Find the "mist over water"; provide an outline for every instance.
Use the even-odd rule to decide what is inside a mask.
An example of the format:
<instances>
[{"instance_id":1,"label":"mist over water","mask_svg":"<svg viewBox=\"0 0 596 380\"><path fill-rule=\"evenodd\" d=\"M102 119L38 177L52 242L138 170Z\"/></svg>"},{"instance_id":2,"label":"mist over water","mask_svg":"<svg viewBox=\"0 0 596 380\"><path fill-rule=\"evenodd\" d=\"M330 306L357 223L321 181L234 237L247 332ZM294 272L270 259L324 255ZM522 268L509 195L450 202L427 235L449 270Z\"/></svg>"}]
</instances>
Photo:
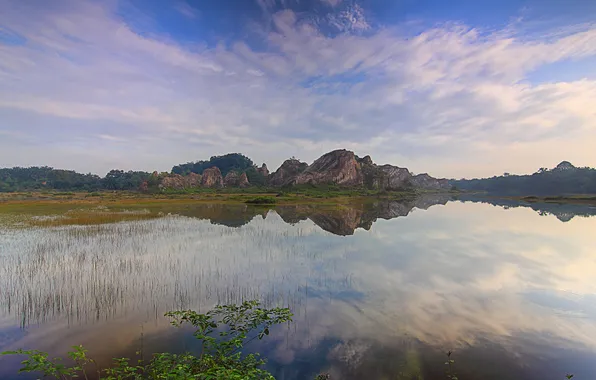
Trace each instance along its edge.
<instances>
[{"instance_id":1,"label":"mist over water","mask_svg":"<svg viewBox=\"0 0 596 380\"><path fill-rule=\"evenodd\" d=\"M588 206L560 207L549 205L491 204L425 198L406 202L379 202L372 205L351 205L331 209L311 206L288 206L270 210L243 206L191 205L182 210L161 210L156 218L95 225L65 225L50 227L0 226L0 350L21 348L46 350L61 356L71 345L82 344L103 364L119 354L132 356L141 346L148 352L193 350L196 346L187 331L171 328L163 314L172 309L207 310L217 303L235 303L255 298L270 306L289 306L295 315L293 324L276 327L268 339L251 343L249 347L269 358L268 367L279 379L304 379L326 370L336 379L365 378L444 379L444 352L454 350L459 379L484 378L562 379L566 373L575 373L577 379L596 379L596 249L594 208ZM14 378L19 361L1 358L0 378Z\"/></svg>"}]
</instances>

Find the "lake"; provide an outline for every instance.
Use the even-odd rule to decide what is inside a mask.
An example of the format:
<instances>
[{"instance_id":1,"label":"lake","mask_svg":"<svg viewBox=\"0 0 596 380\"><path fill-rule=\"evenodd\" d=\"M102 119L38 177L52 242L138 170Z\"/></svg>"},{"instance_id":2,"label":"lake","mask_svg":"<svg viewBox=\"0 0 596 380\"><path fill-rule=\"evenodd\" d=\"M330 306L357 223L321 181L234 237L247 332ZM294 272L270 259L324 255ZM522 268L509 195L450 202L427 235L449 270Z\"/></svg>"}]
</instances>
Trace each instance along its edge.
<instances>
[{"instance_id":1,"label":"lake","mask_svg":"<svg viewBox=\"0 0 596 380\"><path fill-rule=\"evenodd\" d=\"M171 327L163 314L169 310L186 309L206 311L218 303L234 303L257 298L268 306L289 306L294 313L294 323L274 327L267 339L251 342L246 348L262 353L268 360L267 368L279 379L311 379L320 372L330 373L332 379L445 379L445 353L451 349L459 379L564 379L567 372L575 374L575 379L596 379L596 217L595 207L578 205L523 204L508 200L454 199L442 196L430 196L408 201L384 201L340 206L279 206L273 210L242 205L190 204L119 210L111 221L111 210L103 206L91 211L102 217L84 219L73 204L65 212L17 212L0 214L0 351L19 348L47 350L53 355L62 355L73 345L83 344L101 364L109 363L111 356L133 356L141 347L145 353L164 351L183 352L199 349L187 330ZM0 378L32 378L16 375L19 359L0 357Z\"/></svg>"}]
</instances>

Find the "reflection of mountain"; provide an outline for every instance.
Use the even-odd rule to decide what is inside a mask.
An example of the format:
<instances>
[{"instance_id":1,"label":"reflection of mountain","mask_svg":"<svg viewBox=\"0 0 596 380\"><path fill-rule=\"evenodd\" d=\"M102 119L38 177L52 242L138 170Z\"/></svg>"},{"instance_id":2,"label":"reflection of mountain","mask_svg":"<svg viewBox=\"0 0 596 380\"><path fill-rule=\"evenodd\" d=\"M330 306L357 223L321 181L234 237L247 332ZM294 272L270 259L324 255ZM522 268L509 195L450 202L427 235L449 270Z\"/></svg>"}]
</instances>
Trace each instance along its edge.
<instances>
[{"instance_id":1,"label":"reflection of mountain","mask_svg":"<svg viewBox=\"0 0 596 380\"><path fill-rule=\"evenodd\" d=\"M547 215L553 215L562 222L567 222L576 216L587 217L596 216L596 207L582 204L567 204L526 202L509 199L486 198L480 197L462 197L458 198L463 202L485 203L505 208L505 209L521 207L531 208L532 209L542 216Z\"/></svg>"},{"instance_id":2,"label":"reflection of mountain","mask_svg":"<svg viewBox=\"0 0 596 380\"><path fill-rule=\"evenodd\" d=\"M425 209L437 204L446 204L452 196L441 194L434 194L411 199L398 200L380 199L370 202L345 204L329 206L312 204L292 205L284 205L278 206L272 209L279 214L283 221L289 224L294 224L304 220L309 219L324 230L340 236L353 235L356 229L361 228L368 230L377 219L391 219L408 215L414 208ZM212 224L223 225L230 227L239 227L249 223L255 217L260 215L264 218L270 209L242 204L197 204L190 207L186 205L177 209L170 206L161 212L209 220Z\"/></svg>"},{"instance_id":3,"label":"reflection of mountain","mask_svg":"<svg viewBox=\"0 0 596 380\"><path fill-rule=\"evenodd\" d=\"M301 220L310 219L324 230L337 235L352 235L357 228L368 230L377 219L392 219L397 217L406 216L415 208L426 209L433 205L447 203L450 199L450 195L437 195L420 197L415 199L397 200L380 199L373 202L353 204L329 207L323 207L312 205L279 206L275 210L286 223L295 223Z\"/></svg>"},{"instance_id":4,"label":"reflection of mountain","mask_svg":"<svg viewBox=\"0 0 596 380\"><path fill-rule=\"evenodd\" d=\"M304 220L309 219L324 230L340 236L352 235L357 228L368 230L377 219L390 219L408 215L414 208L425 209L437 204L446 204L451 198L447 195L434 195L404 200L397 200L379 199L372 202L347 204L328 206L301 204L303 205L287 205L277 206L273 210L279 214L283 221L289 224L294 224ZM223 225L231 227L239 227L248 223L257 215L265 217L269 210L264 208L245 205L213 204L200 204L178 210L173 210L169 207L169 212L185 216L208 220L213 224Z\"/></svg>"}]
</instances>

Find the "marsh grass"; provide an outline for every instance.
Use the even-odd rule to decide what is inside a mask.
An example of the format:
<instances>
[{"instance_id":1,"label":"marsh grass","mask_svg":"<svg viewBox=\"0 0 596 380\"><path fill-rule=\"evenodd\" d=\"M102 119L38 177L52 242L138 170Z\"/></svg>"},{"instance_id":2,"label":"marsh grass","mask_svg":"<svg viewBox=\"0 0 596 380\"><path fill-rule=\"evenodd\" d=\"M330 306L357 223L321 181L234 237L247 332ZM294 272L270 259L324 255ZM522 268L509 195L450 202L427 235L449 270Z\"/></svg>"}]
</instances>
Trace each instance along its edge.
<instances>
[{"instance_id":1,"label":"marsh grass","mask_svg":"<svg viewBox=\"0 0 596 380\"><path fill-rule=\"evenodd\" d=\"M214 303L238 303L248 299L261 299L266 306L285 305L300 310L305 298L305 290L298 279L306 276L295 268L308 268L300 263L322 261L322 251L306 249L301 227L281 225L274 219L263 220L259 217L251 224L238 228L213 225L209 221L174 215L166 215L156 218L156 213L121 212L116 218L134 218L116 223L74 225L64 217L37 217L37 227L9 229L0 227L0 316L12 316L21 326L61 319L69 322L99 320L137 313L156 316L168 310L195 308ZM311 279L321 284L326 282L327 272L323 270ZM114 217L103 215L93 216L93 220ZM263 266L269 266L272 270L262 271ZM86 217L74 213L76 218Z\"/></svg>"}]
</instances>

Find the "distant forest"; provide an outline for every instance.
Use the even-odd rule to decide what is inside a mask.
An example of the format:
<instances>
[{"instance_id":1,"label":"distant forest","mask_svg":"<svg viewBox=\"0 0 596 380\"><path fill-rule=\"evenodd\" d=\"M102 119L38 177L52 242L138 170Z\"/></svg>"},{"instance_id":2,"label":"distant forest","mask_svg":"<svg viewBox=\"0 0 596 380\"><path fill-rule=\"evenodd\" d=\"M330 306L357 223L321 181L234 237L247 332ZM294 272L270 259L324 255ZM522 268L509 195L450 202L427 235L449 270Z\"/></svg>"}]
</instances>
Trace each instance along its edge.
<instances>
[{"instance_id":1,"label":"distant forest","mask_svg":"<svg viewBox=\"0 0 596 380\"><path fill-rule=\"evenodd\" d=\"M141 171L133 171L111 170L103 178L94 174L83 174L70 170L55 169L50 167L28 167L0 168L0 192L29 191L47 189L63 191L137 190L142 186L143 182L148 181L152 173ZM209 160L193 162L174 166L171 173L176 174L186 175L192 172L202 174L203 170L214 166L218 167L224 177L229 171L246 172L250 184L258 186L265 184L265 179L256 169L251 159L239 153L232 153L221 156L213 156Z\"/></svg>"},{"instance_id":2,"label":"distant forest","mask_svg":"<svg viewBox=\"0 0 596 380\"><path fill-rule=\"evenodd\" d=\"M516 196L527 196L534 195L538 196L559 195L582 194L596 194L596 169L586 167L580 168L575 167L568 162L564 161L555 168L550 170L543 167L535 173L530 175L511 175L507 173L501 176L497 176L490 178L463 180L454 180L449 182L459 189L465 191L484 192L495 195Z\"/></svg>"}]
</instances>

